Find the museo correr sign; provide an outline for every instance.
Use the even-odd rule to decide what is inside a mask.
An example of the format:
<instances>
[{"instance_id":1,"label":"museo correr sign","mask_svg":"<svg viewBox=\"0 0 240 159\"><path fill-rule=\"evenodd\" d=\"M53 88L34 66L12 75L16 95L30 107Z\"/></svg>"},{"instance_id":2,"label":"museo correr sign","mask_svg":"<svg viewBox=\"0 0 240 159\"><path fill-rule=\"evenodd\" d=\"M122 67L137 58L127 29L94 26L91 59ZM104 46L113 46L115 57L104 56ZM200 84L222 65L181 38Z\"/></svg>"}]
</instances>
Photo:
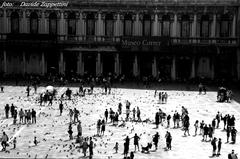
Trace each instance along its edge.
<instances>
[{"instance_id":1,"label":"museo correr sign","mask_svg":"<svg viewBox=\"0 0 240 159\"><path fill-rule=\"evenodd\" d=\"M149 47L161 47L159 46L168 44L168 38L158 37L136 37L132 36L134 37L122 37L121 42L121 46L124 47L140 47L144 46Z\"/></svg>"}]
</instances>

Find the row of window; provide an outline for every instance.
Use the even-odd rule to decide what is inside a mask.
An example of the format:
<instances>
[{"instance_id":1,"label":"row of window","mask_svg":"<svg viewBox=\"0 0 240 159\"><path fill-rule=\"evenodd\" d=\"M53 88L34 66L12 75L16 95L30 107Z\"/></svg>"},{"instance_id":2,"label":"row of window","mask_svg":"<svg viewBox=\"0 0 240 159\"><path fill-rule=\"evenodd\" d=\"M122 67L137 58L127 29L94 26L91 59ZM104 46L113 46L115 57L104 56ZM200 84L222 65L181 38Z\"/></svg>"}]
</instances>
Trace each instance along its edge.
<instances>
[{"instance_id":1,"label":"row of window","mask_svg":"<svg viewBox=\"0 0 240 159\"><path fill-rule=\"evenodd\" d=\"M231 33L231 25L232 23L226 15L224 15L217 25L219 32L219 37L229 37ZM191 23L189 15L184 15L181 17L180 28L180 37L190 37L191 31ZM211 22L208 15L203 15L201 18L199 26L200 26L200 37L210 37L210 32ZM133 24L132 15L128 14L124 16L123 36L133 36ZM150 15L144 15L142 23L142 36L151 36L152 32L152 23ZM161 35L166 36L170 36L171 29L171 24L172 22L169 15L165 15L162 17L161 28ZM114 36L114 19L112 14L107 14L105 18L105 36ZM95 35L95 17L93 13L87 15L86 20L86 35L90 36ZM68 35L76 35L76 17L74 13L69 14L67 21L68 25ZM57 20L57 16L54 12L49 15L49 34L57 34L58 25ZM34 11L30 15L30 33L34 34L38 34L38 16ZM17 12L13 12L11 15L11 33L19 33L19 16Z\"/></svg>"}]
</instances>

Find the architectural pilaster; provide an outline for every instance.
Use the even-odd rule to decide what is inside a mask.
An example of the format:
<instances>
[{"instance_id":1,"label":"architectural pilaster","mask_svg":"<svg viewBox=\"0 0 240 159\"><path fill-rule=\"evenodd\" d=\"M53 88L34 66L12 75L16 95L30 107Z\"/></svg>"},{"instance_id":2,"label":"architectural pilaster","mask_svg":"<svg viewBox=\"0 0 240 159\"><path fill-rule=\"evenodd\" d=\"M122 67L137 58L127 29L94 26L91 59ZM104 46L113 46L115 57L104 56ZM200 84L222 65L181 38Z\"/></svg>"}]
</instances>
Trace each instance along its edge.
<instances>
[{"instance_id":1,"label":"architectural pilaster","mask_svg":"<svg viewBox=\"0 0 240 159\"><path fill-rule=\"evenodd\" d=\"M156 36L158 35L158 16L156 13L154 16L153 29L153 34L151 35Z\"/></svg>"},{"instance_id":2,"label":"architectural pilaster","mask_svg":"<svg viewBox=\"0 0 240 159\"><path fill-rule=\"evenodd\" d=\"M77 73L81 75L84 75L84 67L83 59L82 55L83 57L82 52L79 52L78 56L77 67Z\"/></svg>"},{"instance_id":3,"label":"architectural pilaster","mask_svg":"<svg viewBox=\"0 0 240 159\"><path fill-rule=\"evenodd\" d=\"M195 67L195 61L196 61L195 57L192 58L191 69L191 78L195 78L195 72L196 68L195 70L196 65Z\"/></svg>"},{"instance_id":4,"label":"architectural pilaster","mask_svg":"<svg viewBox=\"0 0 240 159\"><path fill-rule=\"evenodd\" d=\"M23 74L27 73L26 66L26 56L24 51L22 54L23 58L22 56L23 60Z\"/></svg>"},{"instance_id":5,"label":"architectural pilaster","mask_svg":"<svg viewBox=\"0 0 240 159\"><path fill-rule=\"evenodd\" d=\"M119 53L116 53L115 56L114 70L114 71L116 75L119 75L120 74L119 61Z\"/></svg>"},{"instance_id":6,"label":"architectural pilaster","mask_svg":"<svg viewBox=\"0 0 240 159\"><path fill-rule=\"evenodd\" d=\"M138 59L136 54L134 58L133 69L133 74L135 77L138 76L139 71L138 66Z\"/></svg>"},{"instance_id":7,"label":"architectural pilaster","mask_svg":"<svg viewBox=\"0 0 240 159\"><path fill-rule=\"evenodd\" d=\"M4 66L4 73L7 73L7 57L6 50L4 50L3 52L3 56L4 60L3 58Z\"/></svg>"},{"instance_id":8,"label":"architectural pilaster","mask_svg":"<svg viewBox=\"0 0 240 159\"><path fill-rule=\"evenodd\" d=\"M42 52L41 61L41 74L44 75L45 73L45 56L44 52Z\"/></svg>"},{"instance_id":9,"label":"architectural pilaster","mask_svg":"<svg viewBox=\"0 0 240 159\"><path fill-rule=\"evenodd\" d=\"M154 78L157 77L157 65L156 56L153 57L152 70L152 75Z\"/></svg>"},{"instance_id":10,"label":"architectural pilaster","mask_svg":"<svg viewBox=\"0 0 240 159\"><path fill-rule=\"evenodd\" d=\"M236 21L236 15L234 13L233 17L232 26L232 37L236 37L236 24L237 26Z\"/></svg>"},{"instance_id":11,"label":"architectural pilaster","mask_svg":"<svg viewBox=\"0 0 240 159\"><path fill-rule=\"evenodd\" d=\"M177 14L175 14L174 17L173 25L172 30L172 37L177 37Z\"/></svg>"},{"instance_id":12,"label":"architectural pilaster","mask_svg":"<svg viewBox=\"0 0 240 159\"><path fill-rule=\"evenodd\" d=\"M101 73L101 66L102 68L101 63L101 56L100 52L98 52L96 60L96 75L100 75Z\"/></svg>"},{"instance_id":13,"label":"architectural pilaster","mask_svg":"<svg viewBox=\"0 0 240 159\"><path fill-rule=\"evenodd\" d=\"M174 54L172 61L171 74L171 78L173 81L176 80L176 57Z\"/></svg>"},{"instance_id":14,"label":"architectural pilaster","mask_svg":"<svg viewBox=\"0 0 240 159\"><path fill-rule=\"evenodd\" d=\"M216 13L215 15L214 13L213 18L211 29L211 37L216 37Z\"/></svg>"},{"instance_id":15,"label":"architectural pilaster","mask_svg":"<svg viewBox=\"0 0 240 159\"><path fill-rule=\"evenodd\" d=\"M64 61L63 52L60 52L59 66L59 72L60 74L64 74Z\"/></svg>"},{"instance_id":16,"label":"architectural pilaster","mask_svg":"<svg viewBox=\"0 0 240 159\"><path fill-rule=\"evenodd\" d=\"M237 51L237 79L240 80L240 48L238 48Z\"/></svg>"}]
</instances>

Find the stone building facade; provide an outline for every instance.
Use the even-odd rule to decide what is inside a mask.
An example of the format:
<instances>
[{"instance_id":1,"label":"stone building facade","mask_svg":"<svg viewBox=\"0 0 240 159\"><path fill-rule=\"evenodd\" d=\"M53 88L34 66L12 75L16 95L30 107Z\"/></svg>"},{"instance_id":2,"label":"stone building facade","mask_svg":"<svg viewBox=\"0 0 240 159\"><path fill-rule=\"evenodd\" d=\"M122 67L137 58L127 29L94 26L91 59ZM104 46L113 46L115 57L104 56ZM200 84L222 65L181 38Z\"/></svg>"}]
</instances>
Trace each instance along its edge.
<instances>
[{"instance_id":1,"label":"stone building facade","mask_svg":"<svg viewBox=\"0 0 240 159\"><path fill-rule=\"evenodd\" d=\"M239 42L240 34L240 0L197 0L193 1L185 0L158 0L154 1L144 0L99 0L89 1L76 0L69 1L67 6L50 8L38 6L32 6L24 7L19 5L20 1L14 1L13 6L0 7L0 72L4 72L4 74L36 74L43 75L47 73L72 74L84 75L86 73L94 75L108 74L110 73L118 75L123 74L127 76L145 76L162 77L174 80L179 79L188 79L202 76L210 79L227 77L233 79L240 80L240 46Z\"/></svg>"}]
</instances>

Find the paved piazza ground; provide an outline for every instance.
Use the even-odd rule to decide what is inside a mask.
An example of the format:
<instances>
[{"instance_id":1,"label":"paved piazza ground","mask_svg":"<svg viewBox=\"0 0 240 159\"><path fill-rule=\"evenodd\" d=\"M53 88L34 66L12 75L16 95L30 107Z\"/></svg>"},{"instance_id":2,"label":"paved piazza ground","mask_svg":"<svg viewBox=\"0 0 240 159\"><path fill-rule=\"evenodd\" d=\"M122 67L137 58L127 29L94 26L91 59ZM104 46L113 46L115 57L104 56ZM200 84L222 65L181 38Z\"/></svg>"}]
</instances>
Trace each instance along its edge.
<instances>
[{"instance_id":1,"label":"paved piazza ground","mask_svg":"<svg viewBox=\"0 0 240 159\"><path fill-rule=\"evenodd\" d=\"M138 151L134 154L136 159L208 159L212 154L212 147L210 142L201 142L202 136L199 135L194 138L194 124L195 120L204 120L209 125L219 110L223 115L228 114L235 114L236 120L236 129L240 131L240 104L235 101L228 103L217 103L216 98L217 92L209 92L205 95L198 95L198 91L184 91L168 90L169 97L167 104L159 104L157 98L154 98L154 90L134 89L112 88L112 95L102 95L102 88L96 88L93 95L86 95L86 97L77 97L72 101L64 100L64 105L65 109L62 116L59 116L58 103L54 102L53 106L44 106L40 107L36 100L39 95L32 92L29 98L26 97L26 87L5 86L5 93L0 93L0 132L5 131L12 142L12 137L17 137L17 147L14 151L12 143L7 149L10 149L10 153L0 152L0 158L45 158L47 155L47 158L83 158L82 150L74 147L78 146L74 144L75 140L69 141L68 132L67 134L69 121L68 109L75 107L80 110L80 119L82 122L84 137L96 135L96 123L99 118L103 118L105 109L111 108L116 112L119 101L123 103L123 114L120 118L125 118L125 101L128 100L131 102L131 110L135 107L139 107L141 111L141 116L142 120L148 119L154 121L156 111L160 108L172 116L175 110L181 111L181 106L185 106L188 110L190 115L190 136L184 137L181 129L173 129L173 124L171 119L171 127L167 129L165 124L156 129L154 123L136 123L128 122L124 128L116 127L107 124L104 137L94 137L94 141L95 145L93 158L98 159L106 159L110 158L119 159L123 158L123 147L124 139L127 135L131 137L136 133L141 136L140 145L146 145L151 139L156 132L160 132L160 140L159 149L148 154L144 154ZM20 108L27 109L34 108L37 112L37 123L29 126L25 125L12 125L12 119L4 119L4 107L7 103L16 105L19 111ZM223 142L221 156L216 158L226 159L229 152L233 149L240 154L239 132L237 134L237 141L235 145L226 143L226 132L222 130L224 122L220 122L220 129L217 129L214 136L218 138L222 138ZM165 151L166 144L164 138L166 131L170 131L172 135L172 150ZM119 142L119 151L116 155L113 149L115 142ZM35 135L40 142L37 146L32 143ZM57 87L58 92L62 93L68 88L64 87ZM133 138L130 142L130 151L134 151L133 142ZM77 129L75 124L73 127L75 137L77 134ZM71 87L74 93L79 89ZM40 87L37 92L41 92L44 87ZM73 148L69 148L71 144Z\"/></svg>"}]
</instances>

